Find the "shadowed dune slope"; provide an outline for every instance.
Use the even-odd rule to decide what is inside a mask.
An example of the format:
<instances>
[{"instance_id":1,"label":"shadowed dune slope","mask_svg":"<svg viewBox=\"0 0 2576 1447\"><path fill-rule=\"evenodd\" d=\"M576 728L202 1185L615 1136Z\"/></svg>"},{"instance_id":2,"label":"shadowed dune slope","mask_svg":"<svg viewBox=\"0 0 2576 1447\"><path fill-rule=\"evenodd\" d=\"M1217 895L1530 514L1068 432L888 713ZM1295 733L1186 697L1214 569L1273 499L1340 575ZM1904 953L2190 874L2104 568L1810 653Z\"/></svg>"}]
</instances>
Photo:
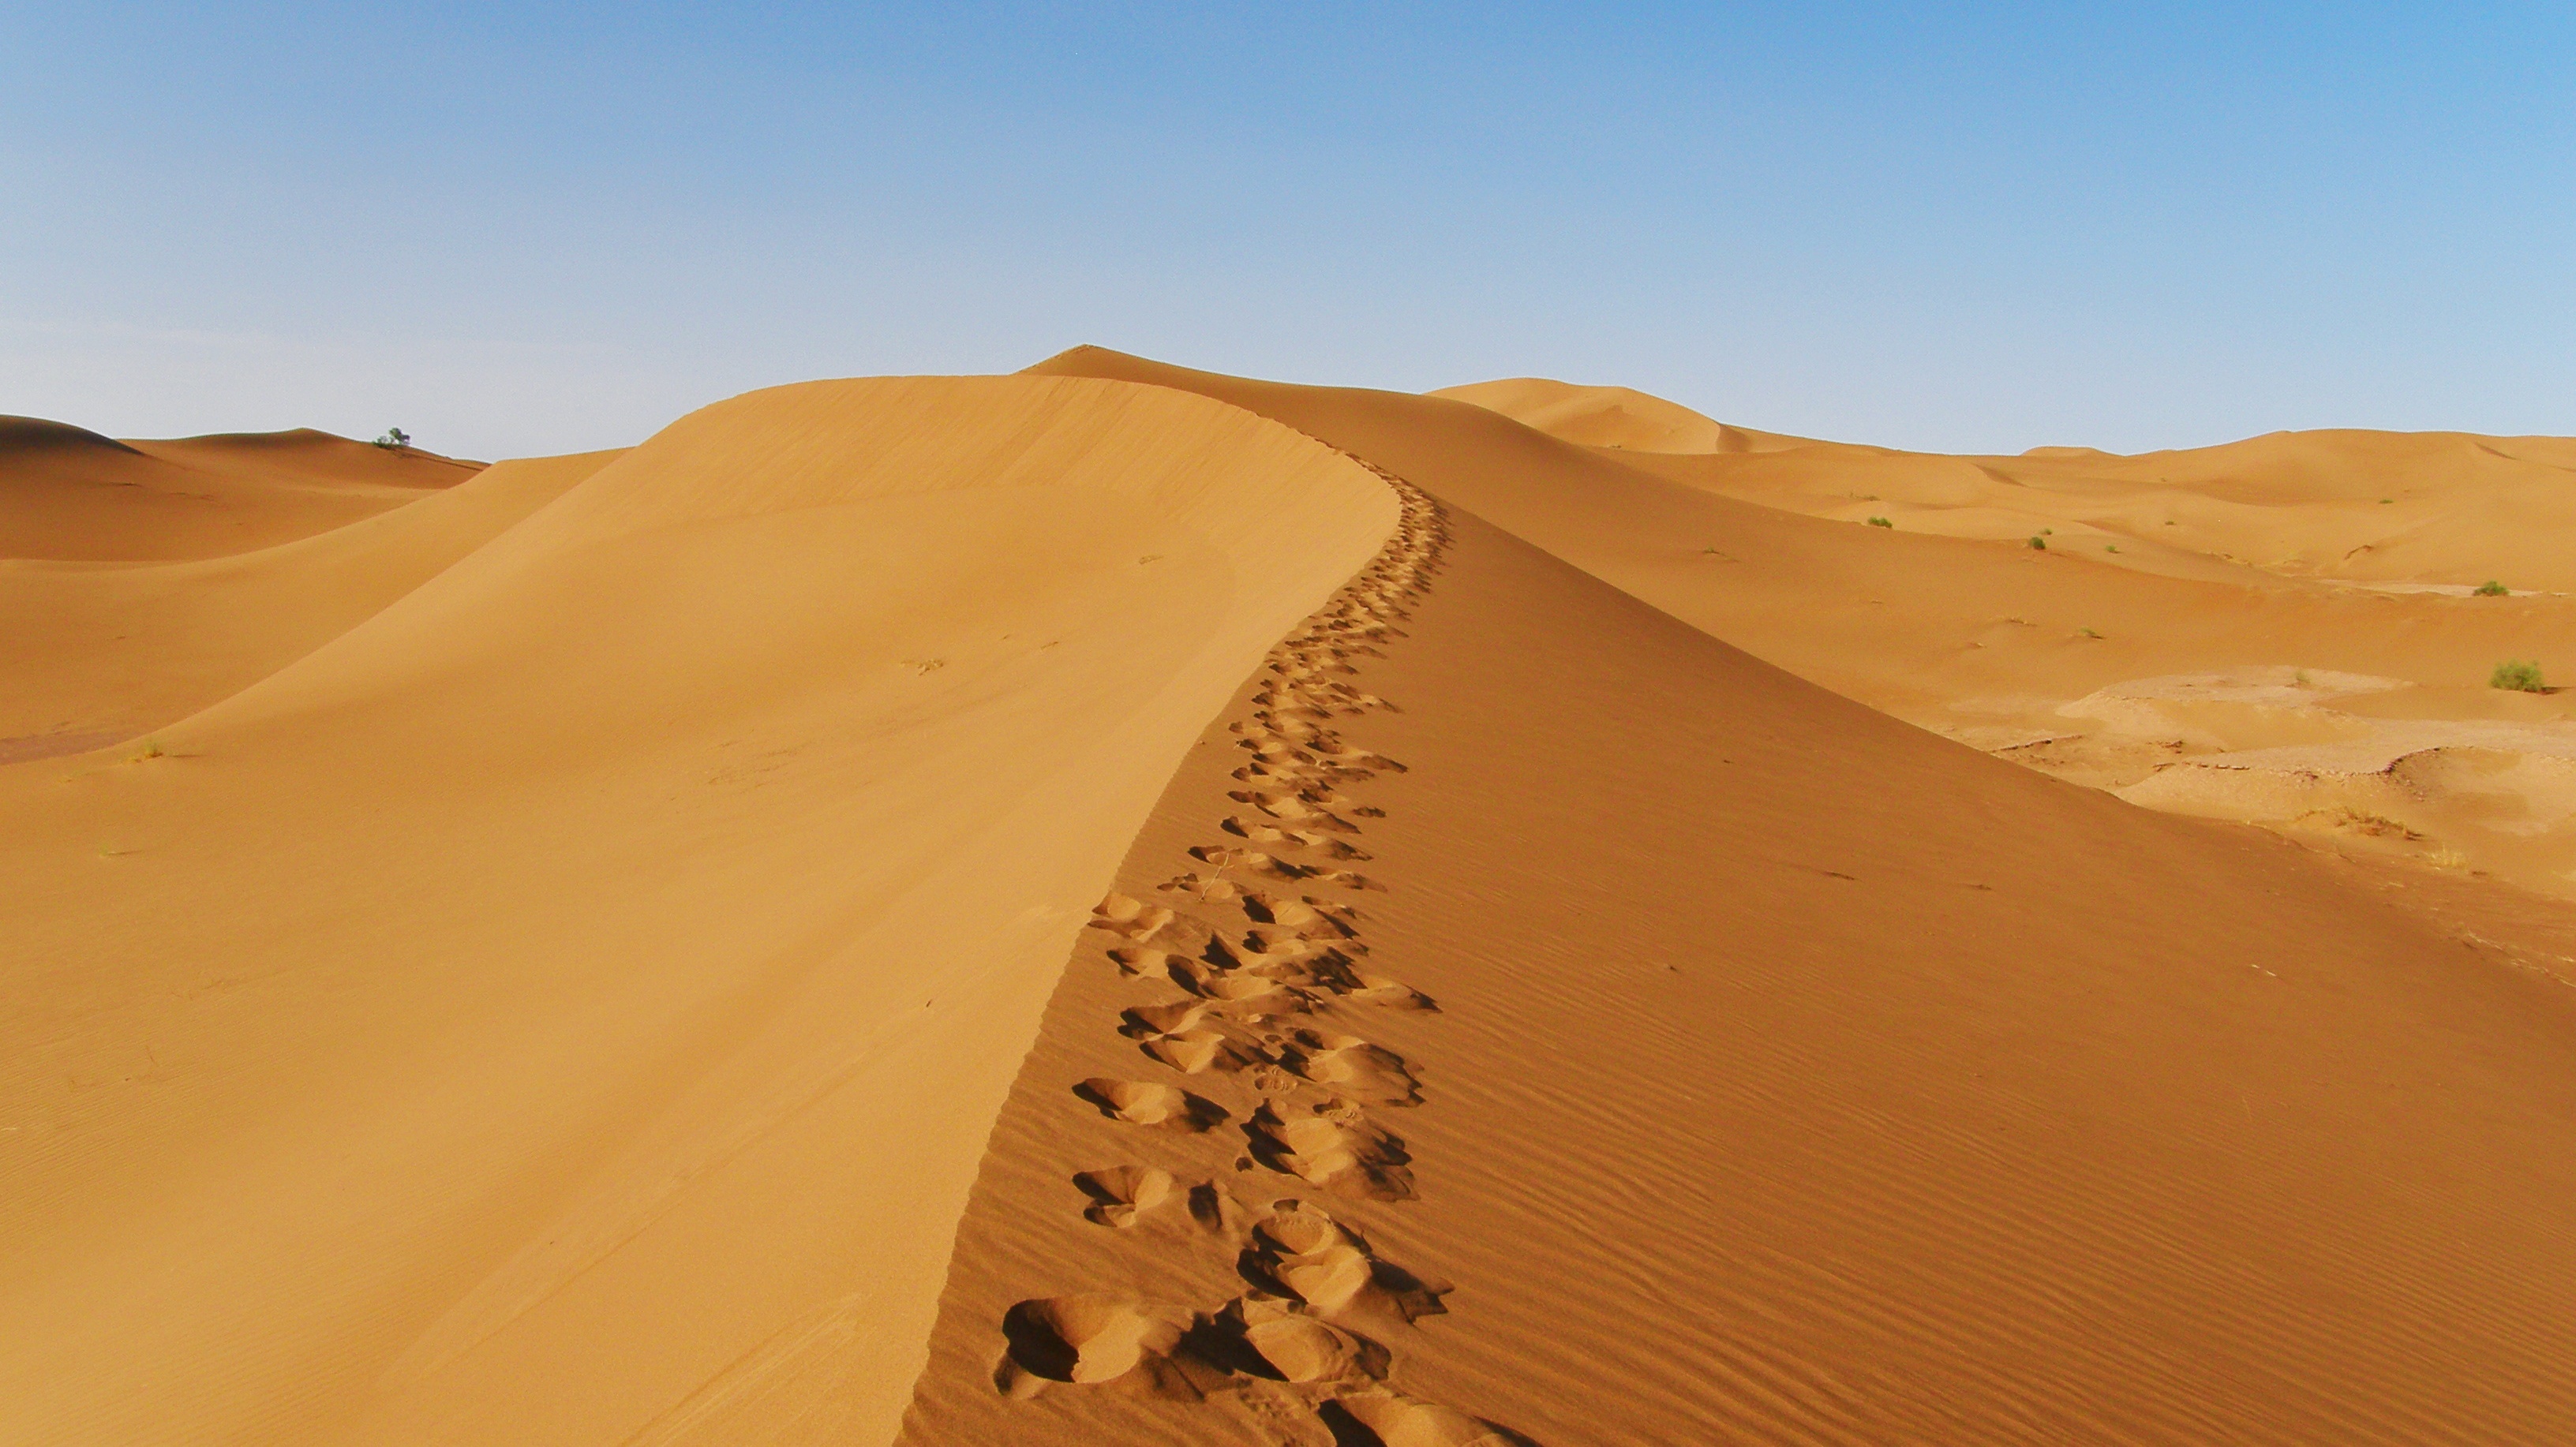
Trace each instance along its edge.
<instances>
[{"instance_id":1,"label":"shadowed dune slope","mask_svg":"<svg viewBox=\"0 0 2576 1447\"><path fill-rule=\"evenodd\" d=\"M1436 397L1263 382L1192 371L1097 348L1079 348L1032 371L1114 376L1197 391L1259 411L1380 464L1664 610L1832 690L1924 724L1957 699L2043 692L2070 699L2119 680L2208 663L2212 655L2476 684L2495 658L2536 654L2559 626L2539 600L2420 599L2322 588L2178 553L2169 572L2134 569L2126 556L1999 547L1974 540L1847 526L1717 494L1641 470L1644 461L1549 438L1491 411Z\"/></svg>"},{"instance_id":2,"label":"shadowed dune slope","mask_svg":"<svg viewBox=\"0 0 2576 1447\"><path fill-rule=\"evenodd\" d=\"M2441 721L2485 705L2487 672L2502 658L2536 658L2563 674L2576 601L2530 594L2498 598L2392 593L2266 571L2172 545L2121 541L2063 526L2046 549L1831 520L1721 494L1655 472L1692 464L1787 465L1821 448L1713 460L1583 448L1447 398L1257 382L1189 371L1097 349L1078 349L1041 368L1123 376L1201 391L1259 410L1378 463L1711 634L1839 693L1982 748L2017 748L2098 728L2063 711L2100 690L2142 679L2246 669L2346 673L2419 685L2390 699L2394 707ZM2576 834L2555 825L2557 786L2497 795L2498 780L2452 781L2441 787L2458 798L2415 822L2495 871L2549 893L2568 894ZM2142 736L2083 746L2068 768L2086 780L2127 784L2177 756L2164 745L2203 732L2148 719ZM2361 796L2263 789L2193 806L2249 818L2387 805ZM2273 709L2244 711L2247 743L2356 733L2353 721ZM1898 458L1898 462L1972 470L1961 458ZM2473 813L2493 824L2450 826Z\"/></svg>"},{"instance_id":3,"label":"shadowed dune slope","mask_svg":"<svg viewBox=\"0 0 2576 1447\"><path fill-rule=\"evenodd\" d=\"M81 563L0 559L0 615L10 619L16 645L0 707L0 763L83 751L138 735L214 704L338 636L465 556L621 454L602 453L507 461L399 507L314 536L244 554L172 563Z\"/></svg>"},{"instance_id":4,"label":"shadowed dune slope","mask_svg":"<svg viewBox=\"0 0 2576 1447\"><path fill-rule=\"evenodd\" d=\"M986 1132L1076 932L1180 755L1270 644L1374 553L1397 517L1389 488L1347 459L1257 416L1180 392L1086 379L994 378L823 382L751 394L686 417L331 642L159 734L166 757L0 769L0 915L12 920L0 1073L0 1440L33 1443L886 1441L921 1363L946 1248Z\"/></svg>"},{"instance_id":5,"label":"shadowed dune slope","mask_svg":"<svg viewBox=\"0 0 2576 1447\"><path fill-rule=\"evenodd\" d=\"M267 434L232 434L162 441L119 442L63 423L0 416L0 559L161 560L205 558L255 550L321 532L412 502L426 489L449 487L479 471L481 465L412 449L389 450L309 429Z\"/></svg>"},{"instance_id":6,"label":"shadowed dune slope","mask_svg":"<svg viewBox=\"0 0 2576 1447\"><path fill-rule=\"evenodd\" d=\"M2331 863L2257 833L2166 818L1985 758L1789 677L1453 508L1454 543L1409 617L1341 682L1394 706L1322 710L1337 741L1294 732L1274 682L1243 692L1174 777L1118 873L1119 905L1077 947L980 1167L905 1439L914 1444L1148 1442L1503 1444L2021 1442L2558 1444L2576 1434L2576 1232L2576 1010L2566 992L2398 913ZM1241 848L1321 865L1341 856L1284 844L1260 779L1319 767L1341 778L1323 794L1372 889L1281 880ZM1260 997L1257 978L1325 980L1339 957L1436 999L1438 1011L1400 1010L1337 986ZM1342 913L1303 933L1330 949L1289 966L1278 898L1303 893ZM1338 1126L1284 1145L1270 1105L1338 1089ZM1154 1091L1188 1090L1213 1109L1111 1116ZM1297 425L1366 432L1368 400Z\"/></svg>"}]
</instances>

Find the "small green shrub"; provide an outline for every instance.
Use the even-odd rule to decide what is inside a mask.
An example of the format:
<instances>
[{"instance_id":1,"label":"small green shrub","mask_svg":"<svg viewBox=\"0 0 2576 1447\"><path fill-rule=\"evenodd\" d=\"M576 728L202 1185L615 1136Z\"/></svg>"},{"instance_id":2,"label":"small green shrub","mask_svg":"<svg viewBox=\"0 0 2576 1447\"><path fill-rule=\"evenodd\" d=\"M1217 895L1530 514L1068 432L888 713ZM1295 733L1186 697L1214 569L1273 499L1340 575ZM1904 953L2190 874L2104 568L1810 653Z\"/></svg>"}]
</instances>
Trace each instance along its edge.
<instances>
[{"instance_id":1,"label":"small green shrub","mask_svg":"<svg viewBox=\"0 0 2576 1447\"><path fill-rule=\"evenodd\" d=\"M1882 516L1872 516L1867 519L1867 525L1880 528L1892 528L1893 524L1889 518Z\"/></svg>"},{"instance_id":2,"label":"small green shrub","mask_svg":"<svg viewBox=\"0 0 2576 1447\"><path fill-rule=\"evenodd\" d=\"M2479 596L2509 596L2510 590L2499 581L2491 579L2474 590L2475 594Z\"/></svg>"},{"instance_id":3,"label":"small green shrub","mask_svg":"<svg viewBox=\"0 0 2576 1447\"><path fill-rule=\"evenodd\" d=\"M412 438L399 427L389 428L387 432L374 441L373 445L391 451L398 451L408 446Z\"/></svg>"},{"instance_id":4,"label":"small green shrub","mask_svg":"<svg viewBox=\"0 0 2576 1447\"><path fill-rule=\"evenodd\" d=\"M2529 692L2546 692L2540 668L2536 662L2510 660L2497 665L2490 676L2489 687L2496 689Z\"/></svg>"},{"instance_id":5,"label":"small green shrub","mask_svg":"<svg viewBox=\"0 0 2576 1447\"><path fill-rule=\"evenodd\" d=\"M2092 628L2086 627L2078 629L2079 634L2086 639L2100 640L2104 635Z\"/></svg>"},{"instance_id":6,"label":"small green shrub","mask_svg":"<svg viewBox=\"0 0 2576 1447\"><path fill-rule=\"evenodd\" d=\"M2108 553L2116 554L2121 551L2116 544L2105 544L2105 551Z\"/></svg>"},{"instance_id":7,"label":"small green shrub","mask_svg":"<svg viewBox=\"0 0 2576 1447\"><path fill-rule=\"evenodd\" d=\"M2046 550L2048 545L2044 537L2039 535L2033 535L2028 540L2028 546L2034 550Z\"/></svg>"}]
</instances>

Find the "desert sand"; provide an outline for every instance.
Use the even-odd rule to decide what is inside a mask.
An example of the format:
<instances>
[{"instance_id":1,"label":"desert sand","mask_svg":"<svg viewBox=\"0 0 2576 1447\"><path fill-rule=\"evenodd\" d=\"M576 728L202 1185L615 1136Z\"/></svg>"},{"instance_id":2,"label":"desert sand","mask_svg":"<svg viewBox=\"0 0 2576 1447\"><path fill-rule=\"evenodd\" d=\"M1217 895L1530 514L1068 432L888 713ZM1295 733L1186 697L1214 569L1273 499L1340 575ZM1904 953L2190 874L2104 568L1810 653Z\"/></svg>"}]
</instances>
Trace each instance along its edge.
<instances>
[{"instance_id":1,"label":"desert sand","mask_svg":"<svg viewBox=\"0 0 2576 1447\"><path fill-rule=\"evenodd\" d=\"M2175 454L1945 458L1751 430L1639 392L1516 378L1427 396L1252 382L1083 347L1014 376L808 382L718 402L624 451L470 467L304 434L133 445L31 421L0 452L10 653L0 792L10 1011L0 1018L0 1440L40 1443L1681 1443L2559 1443L2576 1439L2575 727L2555 696L2484 688L2503 658L2566 672L2565 440L2312 432Z\"/></svg>"}]
</instances>

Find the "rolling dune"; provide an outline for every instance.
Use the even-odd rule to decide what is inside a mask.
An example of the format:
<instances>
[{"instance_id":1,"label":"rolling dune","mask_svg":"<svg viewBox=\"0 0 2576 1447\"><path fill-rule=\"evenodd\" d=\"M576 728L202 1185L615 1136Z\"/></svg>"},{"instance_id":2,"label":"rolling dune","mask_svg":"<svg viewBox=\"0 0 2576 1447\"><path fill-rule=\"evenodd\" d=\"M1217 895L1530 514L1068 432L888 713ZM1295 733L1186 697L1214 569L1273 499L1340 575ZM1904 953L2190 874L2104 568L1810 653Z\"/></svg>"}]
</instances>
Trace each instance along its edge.
<instances>
[{"instance_id":1,"label":"rolling dune","mask_svg":"<svg viewBox=\"0 0 2576 1447\"><path fill-rule=\"evenodd\" d=\"M2210 539L2311 510L2385 510L2335 437L2150 473L2096 453L1938 460L1727 427L1641 393L1520 379L1426 396L1253 382L1082 347L1012 377L809 382L717 403L625 452L505 463L402 506L218 557L149 552L135 536L213 537L181 510L51 521L110 550L0 564L0 603L33 640L2 737L120 747L0 766L11 1014L0 1020L0 1439L44 1443L1220 1443L1422 1447L1718 1442L2556 1444L2575 1438L2576 907L2423 857L2454 834L2539 891L2562 869L2556 699L2478 688L2485 662L2562 636L2564 600L2396 591L2218 555ZM2411 503L2431 540L2460 508L2518 509L2558 444L2524 439ZM2097 539L2142 498L2204 502L2187 537L2033 550L1997 530L2040 504L2054 537ZM1903 481L1952 534L1843 517L1838 467ZM2390 824L2310 829L2330 850L2223 821L2290 807ZM2246 803L2305 769L2317 797Z\"/></svg>"},{"instance_id":2,"label":"rolling dune","mask_svg":"<svg viewBox=\"0 0 2576 1447\"><path fill-rule=\"evenodd\" d=\"M161 560L208 558L263 548L333 528L415 501L424 490L452 486L482 466L416 450L391 451L308 429L276 434L237 434L159 441L120 442L65 424L24 417L0 417L0 559Z\"/></svg>"},{"instance_id":3,"label":"rolling dune","mask_svg":"<svg viewBox=\"0 0 2576 1447\"><path fill-rule=\"evenodd\" d=\"M2257 835L2167 819L1988 760L1809 687L1563 566L1452 504L1443 559L1376 655L1339 659L1365 697L1318 709L1256 679L1173 780L1058 991L982 1166L907 1441L1996 1441L2555 1442L2576 1422L2560 1296L2576 1275L2556 1205L2576 1178L2576 1007L2563 986L2402 906L2367 874ZM1396 443L1490 481L1511 454L1462 456L1439 405L1165 373L1165 379L1252 403L1385 465ZM1242 809L1281 768L1344 824L1267 858L1366 876L1366 891L1280 880L1244 844L1285 830ZM1186 1129L1141 1124L1104 1081L1187 1093ZM1337 1120L1341 1146L1265 1147L1301 1107ZM1327 983L1336 973L1437 1003L1410 1011ZM1142 374L1147 365L1090 352L1049 364ZM1284 931L1291 889L1331 927ZM1323 953L1274 965L1296 934ZM1273 663L1311 668L1294 637Z\"/></svg>"},{"instance_id":4,"label":"rolling dune","mask_svg":"<svg viewBox=\"0 0 2576 1447\"><path fill-rule=\"evenodd\" d=\"M1371 555L1396 517L1388 489L1346 459L1255 416L1174 391L1070 379L818 383L740 398L683 419L332 642L159 734L165 757L0 771L12 920L7 1117L0 1237L10 1241L0 1438L31 1442L774 1440L785 1425L882 1441L918 1366L950 1232L987 1125L1073 937L1176 758L1266 647Z\"/></svg>"},{"instance_id":5,"label":"rolling dune","mask_svg":"<svg viewBox=\"0 0 2576 1447\"><path fill-rule=\"evenodd\" d=\"M1254 407L1389 467L1672 615L1812 681L1937 732L2082 783L2126 789L2145 802L2288 829L2350 847L2483 870L2528 889L2576 898L2576 837L2551 760L2576 746L2576 722L2556 695L2501 701L2482 684L2499 660L2537 659L2565 672L2564 640L2576 634L2576 598L2396 591L2260 568L2171 544L2116 543L2070 528L2030 549L2023 514L2010 543L1809 515L1778 494L1736 496L1666 474L1685 467L1809 465L1821 480L1852 453L1926 477L1975 470L1970 461L1822 445L1783 452L1690 457L1581 446L1508 424L1498 413L1441 398L1245 381L1082 348L1041 367L1163 381ZM2418 758L2407 779L2359 780L2291 754L2237 755L2267 738L2372 737L2378 774L2425 750L2511 754L2502 768L2462 768ZM2213 686L2252 699L2230 731L2212 732L2171 709L2104 711L2092 702L2105 693L2205 692ZM2281 493L2373 490L2385 477L2323 481L2294 467L2264 486ZM2392 682L2365 700L2302 680L2341 674ZM2547 539L2552 514L2533 510L2488 534ZM2149 785L2150 776L2175 767L2198 778ZM2536 457L2571 444L2517 440ZM2501 706L2521 730L2492 727Z\"/></svg>"},{"instance_id":6,"label":"rolling dune","mask_svg":"<svg viewBox=\"0 0 2576 1447\"><path fill-rule=\"evenodd\" d=\"M0 761L49 757L123 742L219 702L354 627L617 457L617 453L509 461L377 516L258 551L195 561L103 564L0 559L0 613L12 620L16 645L6 697L0 699Z\"/></svg>"}]
</instances>

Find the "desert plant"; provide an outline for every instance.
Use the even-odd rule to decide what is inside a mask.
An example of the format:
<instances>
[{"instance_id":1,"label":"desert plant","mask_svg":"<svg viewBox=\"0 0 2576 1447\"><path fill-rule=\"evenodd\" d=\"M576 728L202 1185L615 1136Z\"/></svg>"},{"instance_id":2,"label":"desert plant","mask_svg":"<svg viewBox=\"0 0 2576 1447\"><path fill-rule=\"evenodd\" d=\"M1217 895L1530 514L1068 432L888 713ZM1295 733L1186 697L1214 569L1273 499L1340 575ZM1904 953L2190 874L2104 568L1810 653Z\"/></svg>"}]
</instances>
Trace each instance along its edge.
<instances>
[{"instance_id":1,"label":"desert plant","mask_svg":"<svg viewBox=\"0 0 2576 1447\"><path fill-rule=\"evenodd\" d=\"M2034 550L2046 550L2048 545L2044 537L2039 535L2033 535L2028 540L2028 546Z\"/></svg>"},{"instance_id":2,"label":"desert plant","mask_svg":"<svg viewBox=\"0 0 2576 1447\"><path fill-rule=\"evenodd\" d=\"M2475 594L2479 596L2506 596L2510 595L2510 590L2499 581L2491 579L2474 590Z\"/></svg>"},{"instance_id":3,"label":"desert plant","mask_svg":"<svg viewBox=\"0 0 2576 1447\"><path fill-rule=\"evenodd\" d=\"M1867 525L1880 528L1893 528L1892 520L1884 516L1872 516L1867 519Z\"/></svg>"},{"instance_id":4,"label":"desert plant","mask_svg":"<svg viewBox=\"0 0 2576 1447\"><path fill-rule=\"evenodd\" d=\"M2121 551L2116 544L2105 544L2105 551L2108 553L2116 554Z\"/></svg>"},{"instance_id":5,"label":"desert plant","mask_svg":"<svg viewBox=\"0 0 2576 1447\"><path fill-rule=\"evenodd\" d=\"M400 450L410 445L411 437L399 427L389 429L375 441L373 445L388 450Z\"/></svg>"},{"instance_id":6,"label":"desert plant","mask_svg":"<svg viewBox=\"0 0 2576 1447\"><path fill-rule=\"evenodd\" d=\"M2510 660L2497 664L2490 677L2489 686L2496 689L2538 693L2546 691L2540 668L2536 662Z\"/></svg>"},{"instance_id":7,"label":"desert plant","mask_svg":"<svg viewBox=\"0 0 2576 1447\"><path fill-rule=\"evenodd\" d=\"M2089 626L2078 629L2079 634L2084 638L2098 640L2105 636Z\"/></svg>"}]
</instances>

